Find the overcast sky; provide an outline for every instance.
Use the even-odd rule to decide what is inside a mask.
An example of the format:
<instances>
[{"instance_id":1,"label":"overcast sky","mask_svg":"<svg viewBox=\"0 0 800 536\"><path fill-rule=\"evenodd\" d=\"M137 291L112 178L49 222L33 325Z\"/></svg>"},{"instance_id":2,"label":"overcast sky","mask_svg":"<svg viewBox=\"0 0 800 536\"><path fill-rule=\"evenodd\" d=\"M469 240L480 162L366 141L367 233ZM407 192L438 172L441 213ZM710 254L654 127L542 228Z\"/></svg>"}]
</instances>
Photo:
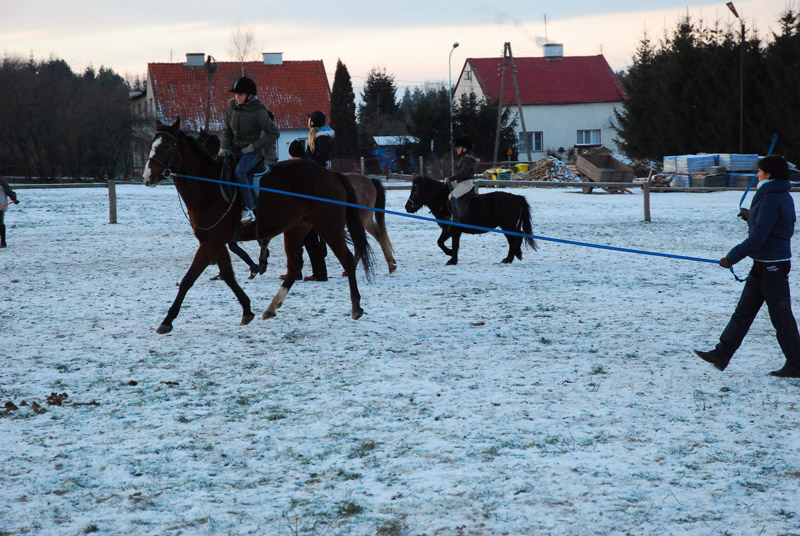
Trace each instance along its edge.
<instances>
[{"instance_id":1,"label":"overcast sky","mask_svg":"<svg viewBox=\"0 0 800 536\"><path fill-rule=\"evenodd\" d=\"M501 56L504 42L510 41L514 57L541 56L544 39L563 44L565 55L604 55L614 70L625 69L645 31L655 40L674 27L676 19L686 14L710 24L717 20L726 25L738 23L723 1L673 0L593 0L553 1L507 0L502 3L464 0L452 3L427 0L405 0L401 2L357 2L348 0L291 2L270 0L223 2L217 0L113 2L106 0L44 0L38 1L0 0L0 48L4 54L45 59L53 56L67 61L75 72L90 66L108 66L122 76L145 75L148 62L184 61L186 52L205 52L220 61L231 60L231 37L235 28L253 29L256 52L282 52L286 60L323 60L331 82L337 59L346 63L357 93L371 67L385 67L388 73L394 75L398 88L448 80L449 67L455 80L466 58ZM777 27L778 15L789 5L797 6L798 0L737 0L734 4L749 28L755 28L764 39ZM460 43L448 62L452 43Z\"/></svg>"}]
</instances>

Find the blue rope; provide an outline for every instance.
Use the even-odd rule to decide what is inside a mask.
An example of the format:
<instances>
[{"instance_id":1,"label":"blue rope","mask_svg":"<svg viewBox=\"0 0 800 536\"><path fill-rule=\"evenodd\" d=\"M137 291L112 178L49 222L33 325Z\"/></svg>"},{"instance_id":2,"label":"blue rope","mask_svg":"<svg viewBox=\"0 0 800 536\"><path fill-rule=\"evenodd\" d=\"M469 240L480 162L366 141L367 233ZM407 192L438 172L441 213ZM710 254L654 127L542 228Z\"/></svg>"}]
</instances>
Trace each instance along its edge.
<instances>
[{"instance_id":1,"label":"blue rope","mask_svg":"<svg viewBox=\"0 0 800 536\"><path fill-rule=\"evenodd\" d=\"M452 225L481 231L526 238L530 238L564 244L622 252L699 262L718 264L717 260L632 249L568 240L501 230L446 220L439 219L366 206L303 194L257 186L246 185L219 180L173 173L166 175L167 179L172 176L234 186L241 186L267 192L286 195L361 209L425 221L448 225Z\"/></svg>"},{"instance_id":2,"label":"blue rope","mask_svg":"<svg viewBox=\"0 0 800 536\"><path fill-rule=\"evenodd\" d=\"M741 211L743 203L749 191L757 179L758 174L756 173L753 178L750 182L745 191L739 203L739 210ZM778 133L773 133L771 140L770 148L766 156L770 156L774 149L776 143L778 139Z\"/></svg>"}]
</instances>

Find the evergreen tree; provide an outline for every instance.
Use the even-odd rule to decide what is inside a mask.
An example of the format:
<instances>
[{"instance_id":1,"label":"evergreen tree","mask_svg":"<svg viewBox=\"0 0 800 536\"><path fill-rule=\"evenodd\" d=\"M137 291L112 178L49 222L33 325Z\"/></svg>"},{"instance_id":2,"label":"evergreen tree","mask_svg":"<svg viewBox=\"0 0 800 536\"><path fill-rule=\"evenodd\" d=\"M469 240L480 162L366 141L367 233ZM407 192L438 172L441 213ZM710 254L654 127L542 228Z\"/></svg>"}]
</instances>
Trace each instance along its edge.
<instances>
[{"instance_id":1,"label":"evergreen tree","mask_svg":"<svg viewBox=\"0 0 800 536\"><path fill-rule=\"evenodd\" d=\"M335 131L336 141L333 150L333 158L344 158L351 159L359 157L355 99L350 75L347 68L339 59L337 63L331 95L330 126Z\"/></svg>"},{"instance_id":2,"label":"evergreen tree","mask_svg":"<svg viewBox=\"0 0 800 536\"><path fill-rule=\"evenodd\" d=\"M764 71L766 75L763 81L763 112L758 119L764 128L757 133L759 144L765 144L773 132L780 136L774 152L787 156L795 163L800 165L800 114L798 98L800 94L800 10L787 9L779 18L780 34L773 34L773 40L767 48L764 57Z\"/></svg>"},{"instance_id":3,"label":"evergreen tree","mask_svg":"<svg viewBox=\"0 0 800 536\"><path fill-rule=\"evenodd\" d=\"M368 74L364 89L361 96L362 102L358 108L359 131L360 145L363 154L367 154L372 146L372 136L396 135L405 135L405 126L399 113L399 107L396 101L396 89L393 75L389 75L384 68L372 68Z\"/></svg>"},{"instance_id":4,"label":"evergreen tree","mask_svg":"<svg viewBox=\"0 0 800 536\"><path fill-rule=\"evenodd\" d=\"M469 137L473 144L473 153L484 161L489 161L493 157L498 113L499 100L491 101L485 98L479 100L474 93L462 96L456 104L453 115L454 127L454 137L465 136ZM512 158L516 159L518 141L515 129L517 122L516 114L512 114L512 108L505 106L501 117L499 150L502 157L506 156L510 148L512 152Z\"/></svg>"},{"instance_id":5,"label":"evergreen tree","mask_svg":"<svg viewBox=\"0 0 800 536\"><path fill-rule=\"evenodd\" d=\"M449 155L449 101L446 87L422 89L418 87L413 90L407 89L401 102L400 108L409 135L416 137L419 141L411 146L414 156L433 156L444 157Z\"/></svg>"}]
</instances>

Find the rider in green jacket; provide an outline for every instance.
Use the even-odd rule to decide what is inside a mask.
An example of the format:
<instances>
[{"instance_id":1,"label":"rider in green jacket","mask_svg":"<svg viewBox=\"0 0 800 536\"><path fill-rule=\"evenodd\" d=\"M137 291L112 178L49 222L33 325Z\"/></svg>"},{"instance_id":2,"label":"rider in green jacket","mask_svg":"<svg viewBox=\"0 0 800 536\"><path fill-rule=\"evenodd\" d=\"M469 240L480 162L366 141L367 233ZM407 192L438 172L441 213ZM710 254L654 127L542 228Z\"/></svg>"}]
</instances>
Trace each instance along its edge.
<instances>
[{"instance_id":1,"label":"rider in green jacket","mask_svg":"<svg viewBox=\"0 0 800 536\"><path fill-rule=\"evenodd\" d=\"M230 92L234 93L234 97L228 101L221 140L220 155L233 154L237 161L234 174L236 182L244 186L240 190L243 196L245 206L242 212L242 223L251 223L254 219L255 198L251 186L251 172L263 161L267 167L277 161L276 144L280 134L277 127L271 118L267 106L257 98L257 88L255 82L246 76L236 80Z\"/></svg>"}]
</instances>

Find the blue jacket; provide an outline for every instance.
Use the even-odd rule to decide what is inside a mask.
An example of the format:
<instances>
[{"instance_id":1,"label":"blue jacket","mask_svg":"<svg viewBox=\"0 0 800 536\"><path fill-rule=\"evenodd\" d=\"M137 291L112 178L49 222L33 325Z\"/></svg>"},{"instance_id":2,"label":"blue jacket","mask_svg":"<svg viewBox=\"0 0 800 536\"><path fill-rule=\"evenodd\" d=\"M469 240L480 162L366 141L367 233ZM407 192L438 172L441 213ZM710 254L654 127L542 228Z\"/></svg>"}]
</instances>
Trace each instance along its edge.
<instances>
[{"instance_id":1,"label":"blue jacket","mask_svg":"<svg viewBox=\"0 0 800 536\"><path fill-rule=\"evenodd\" d=\"M733 248L726 256L733 265L748 256L759 261L778 261L791 259L791 238L793 234L796 217L794 202L789 192L792 185L790 181L782 180L774 180L763 184L758 189L752 200L748 218L749 234L748 238Z\"/></svg>"}]
</instances>

